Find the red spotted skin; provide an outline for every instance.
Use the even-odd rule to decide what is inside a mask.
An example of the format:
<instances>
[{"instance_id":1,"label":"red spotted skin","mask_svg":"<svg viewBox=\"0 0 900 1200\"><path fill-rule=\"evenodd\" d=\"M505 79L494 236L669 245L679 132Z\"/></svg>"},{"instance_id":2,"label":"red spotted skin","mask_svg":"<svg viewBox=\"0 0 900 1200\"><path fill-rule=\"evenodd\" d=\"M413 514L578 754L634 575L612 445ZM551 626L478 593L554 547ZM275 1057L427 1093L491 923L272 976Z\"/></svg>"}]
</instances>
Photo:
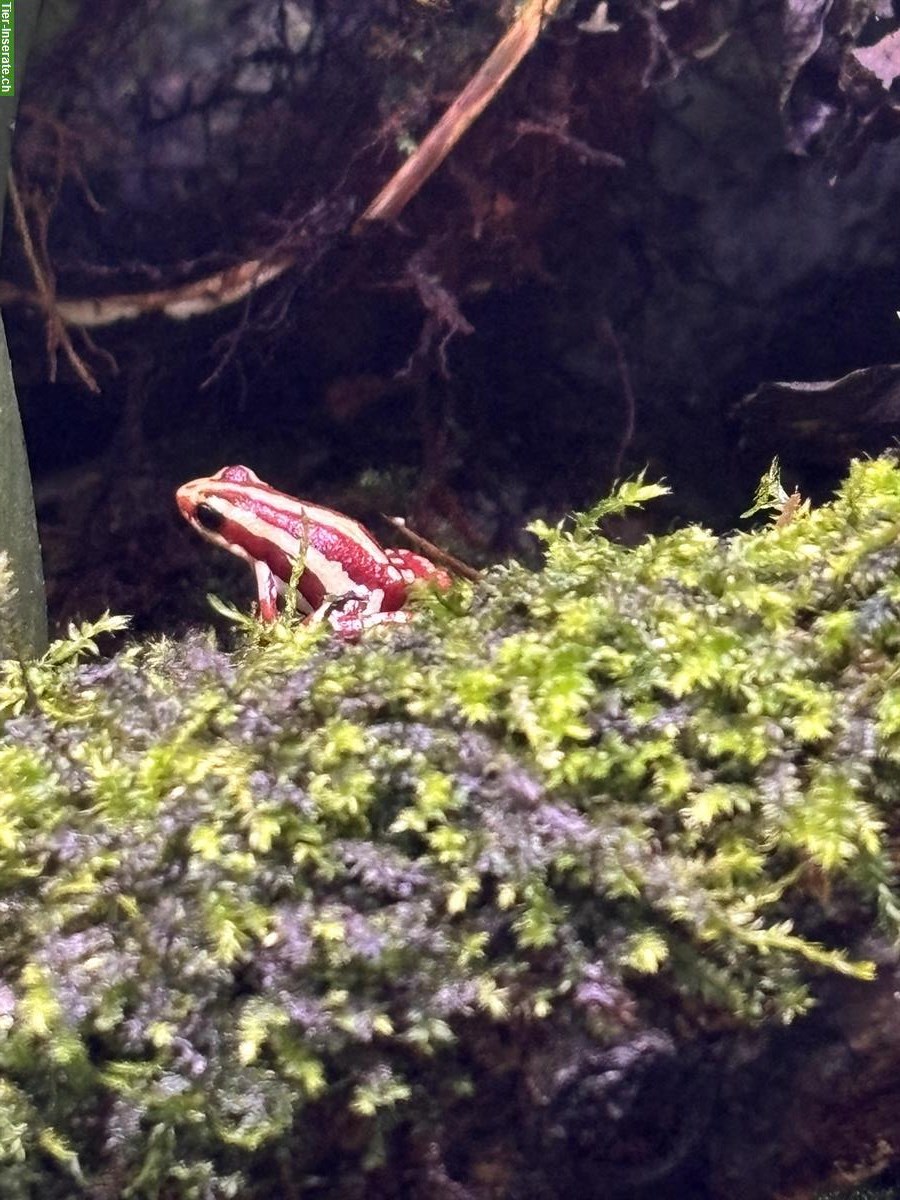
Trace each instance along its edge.
<instances>
[{"instance_id":1,"label":"red spotted skin","mask_svg":"<svg viewBox=\"0 0 900 1200\"><path fill-rule=\"evenodd\" d=\"M384 549L361 524L342 514L280 492L261 481L245 466L223 468L213 476L195 480L179 488L175 498L182 515L202 536L248 561L255 571L261 616L268 621L276 616L276 595L290 580L296 560L302 556L305 568L298 581L299 600L314 622L326 619L345 636L355 636L374 624L408 621L408 614L401 611L413 580L430 579L443 590L451 584L448 575L422 556L405 550Z\"/></svg>"}]
</instances>

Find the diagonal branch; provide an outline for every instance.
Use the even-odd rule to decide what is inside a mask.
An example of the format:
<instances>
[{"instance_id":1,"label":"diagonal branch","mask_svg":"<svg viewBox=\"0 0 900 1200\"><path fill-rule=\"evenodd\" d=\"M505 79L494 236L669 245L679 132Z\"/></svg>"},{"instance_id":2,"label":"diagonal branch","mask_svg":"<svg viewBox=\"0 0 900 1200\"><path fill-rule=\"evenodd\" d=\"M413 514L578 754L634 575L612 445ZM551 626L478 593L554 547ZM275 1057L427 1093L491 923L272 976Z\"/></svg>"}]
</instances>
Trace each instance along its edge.
<instances>
[{"instance_id":1,"label":"diagonal branch","mask_svg":"<svg viewBox=\"0 0 900 1200\"><path fill-rule=\"evenodd\" d=\"M185 319L207 314L240 301L259 288L283 274L293 265L293 259L285 257L273 262L255 259L234 265L192 282L158 290L97 297L71 298L58 297L54 303L58 314L66 324L87 328L103 326L153 313L160 313L174 319ZM44 306L44 295L36 279L37 296L0 281L0 303L23 302Z\"/></svg>"},{"instance_id":2,"label":"diagonal branch","mask_svg":"<svg viewBox=\"0 0 900 1200\"><path fill-rule=\"evenodd\" d=\"M544 21L553 16L562 0L526 0L519 14L507 32L434 128L429 133L415 152L394 175L362 214L354 226L354 233L360 233L368 222L393 220L420 189L507 81L536 42Z\"/></svg>"}]
</instances>

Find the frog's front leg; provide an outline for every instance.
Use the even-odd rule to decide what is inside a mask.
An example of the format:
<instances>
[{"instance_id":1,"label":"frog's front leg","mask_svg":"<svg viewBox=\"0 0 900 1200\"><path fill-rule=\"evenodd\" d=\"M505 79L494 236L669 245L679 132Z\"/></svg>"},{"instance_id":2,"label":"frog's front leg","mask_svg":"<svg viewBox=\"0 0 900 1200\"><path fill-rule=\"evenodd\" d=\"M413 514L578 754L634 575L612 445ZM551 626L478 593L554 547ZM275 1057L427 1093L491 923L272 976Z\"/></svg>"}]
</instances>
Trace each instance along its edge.
<instances>
[{"instance_id":1,"label":"frog's front leg","mask_svg":"<svg viewBox=\"0 0 900 1200\"><path fill-rule=\"evenodd\" d=\"M278 582L275 575L266 563L258 559L253 562L257 591L260 617L265 621L271 622L277 618L277 598L279 593Z\"/></svg>"}]
</instances>

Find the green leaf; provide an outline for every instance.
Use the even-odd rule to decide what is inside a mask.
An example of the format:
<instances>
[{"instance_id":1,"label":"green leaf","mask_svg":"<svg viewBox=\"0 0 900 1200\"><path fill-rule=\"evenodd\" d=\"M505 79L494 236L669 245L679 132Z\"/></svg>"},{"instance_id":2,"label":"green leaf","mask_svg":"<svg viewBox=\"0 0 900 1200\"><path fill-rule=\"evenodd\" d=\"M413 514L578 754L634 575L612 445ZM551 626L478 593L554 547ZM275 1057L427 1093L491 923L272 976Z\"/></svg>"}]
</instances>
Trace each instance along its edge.
<instances>
[{"instance_id":1,"label":"green leaf","mask_svg":"<svg viewBox=\"0 0 900 1200\"><path fill-rule=\"evenodd\" d=\"M752 506L740 515L742 519L748 518L763 510L770 509L780 510L789 497L781 482L780 465L777 454L772 460L768 469L761 478L755 493Z\"/></svg>"}]
</instances>

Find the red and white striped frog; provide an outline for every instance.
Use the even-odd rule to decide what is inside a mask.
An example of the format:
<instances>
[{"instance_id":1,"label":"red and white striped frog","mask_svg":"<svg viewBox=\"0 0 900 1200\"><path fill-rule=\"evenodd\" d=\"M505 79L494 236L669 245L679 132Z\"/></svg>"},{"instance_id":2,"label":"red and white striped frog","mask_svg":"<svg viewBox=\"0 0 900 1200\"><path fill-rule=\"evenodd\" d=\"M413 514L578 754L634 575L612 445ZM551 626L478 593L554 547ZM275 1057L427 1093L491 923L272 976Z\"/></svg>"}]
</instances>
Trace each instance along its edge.
<instances>
[{"instance_id":1,"label":"red and white striped frog","mask_svg":"<svg viewBox=\"0 0 900 1200\"><path fill-rule=\"evenodd\" d=\"M176 491L176 502L182 515L205 539L248 561L254 571L261 619L272 622L277 614L277 596L283 593L297 570L297 608L313 623L326 621L343 636L353 638L377 624L406 623L411 615L402 608L415 580L429 580L442 590L450 587L450 576L426 558L408 550L383 548L362 524L338 512L282 493L259 479L248 467L236 465L223 468L214 475L187 482Z\"/></svg>"}]
</instances>

